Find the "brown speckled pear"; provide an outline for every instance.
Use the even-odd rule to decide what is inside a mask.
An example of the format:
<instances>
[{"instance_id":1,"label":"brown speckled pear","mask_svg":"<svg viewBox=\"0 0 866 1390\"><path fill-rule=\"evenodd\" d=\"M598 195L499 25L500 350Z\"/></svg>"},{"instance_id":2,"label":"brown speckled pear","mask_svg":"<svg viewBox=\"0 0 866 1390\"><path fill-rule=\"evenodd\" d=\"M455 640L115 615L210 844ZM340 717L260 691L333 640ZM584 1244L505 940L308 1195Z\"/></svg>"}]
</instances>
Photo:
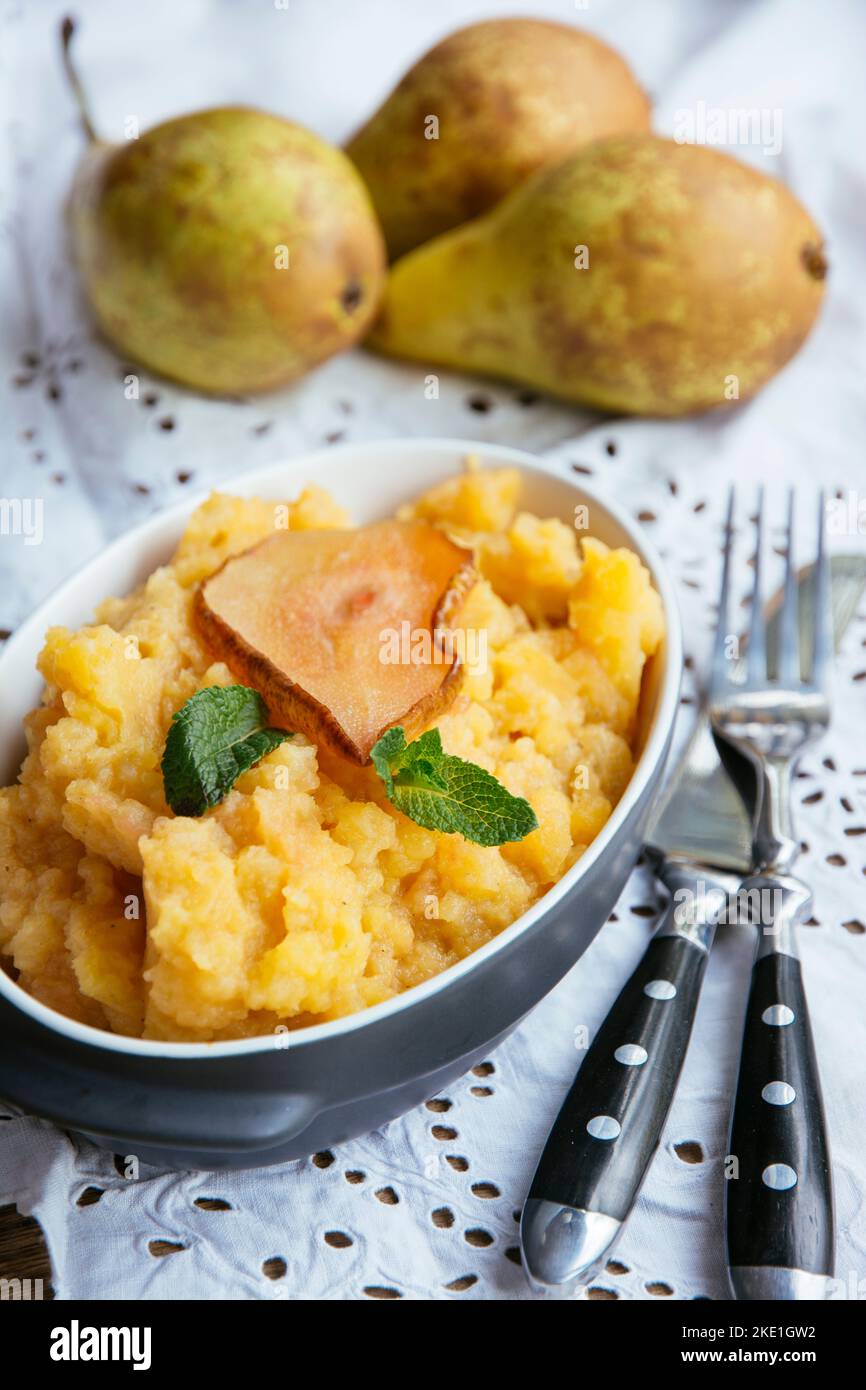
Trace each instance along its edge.
<instances>
[{"instance_id":1,"label":"brown speckled pear","mask_svg":"<svg viewBox=\"0 0 866 1390\"><path fill-rule=\"evenodd\" d=\"M649 129L650 103L624 60L601 40L569 25L542 20L516 18L480 22L451 35L420 58L346 148L370 187L392 258L489 209L539 168L558 161L591 140L617 132Z\"/></svg>"},{"instance_id":2,"label":"brown speckled pear","mask_svg":"<svg viewBox=\"0 0 866 1390\"><path fill-rule=\"evenodd\" d=\"M392 267L381 317L368 342L386 354L488 374L530 385L567 400L613 412L679 417L753 396L793 355L807 336L821 304L827 270L820 230L785 185L718 151L635 134L598 142L551 170L542 171L490 213L412 252Z\"/></svg>"},{"instance_id":3,"label":"brown speckled pear","mask_svg":"<svg viewBox=\"0 0 866 1390\"><path fill-rule=\"evenodd\" d=\"M286 384L359 339L369 326L382 289L385 266L384 241L363 182L346 156L307 130L272 115L240 106L201 111L169 121L115 147L96 140L85 110L84 123L91 140L76 174L69 205L72 249L90 303L104 334L123 355L173 380L209 393L249 393ZM66 22L63 38L67 47L73 27Z\"/></svg>"}]
</instances>

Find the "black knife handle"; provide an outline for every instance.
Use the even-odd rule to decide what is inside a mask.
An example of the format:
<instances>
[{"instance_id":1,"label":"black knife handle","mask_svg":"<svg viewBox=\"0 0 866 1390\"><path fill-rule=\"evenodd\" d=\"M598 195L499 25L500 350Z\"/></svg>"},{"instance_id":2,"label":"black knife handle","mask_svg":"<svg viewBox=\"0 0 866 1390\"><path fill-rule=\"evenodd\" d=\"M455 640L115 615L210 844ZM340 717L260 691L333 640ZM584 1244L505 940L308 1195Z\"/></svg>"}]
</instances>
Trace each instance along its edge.
<instances>
[{"instance_id":1,"label":"black knife handle","mask_svg":"<svg viewBox=\"0 0 866 1390\"><path fill-rule=\"evenodd\" d=\"M668 934L675 909L672 899L665 918L636 969L617 998L587 1052L549 1136L531 1186L529 1198L603 1214L622 1222L628 1216L651 1160L657 1148L682 1067L707 962L707 948L681 935Z\"/></svg>"},{"instance_id":2,"label":"black knife handle","mask_svg":"<svg viewBox=\"0 0 866 1390\"><path fill-rule=\"evenodd\" d=\"M773 949L762 950L753 968L729 1146L727 1193L727 1242L732 1281L739 1297L765 1297L753 1272L767 1268L832 1277L834 1261L834 1217L829 1154L820 1083L799 960L794 955ZM777 1274L767 1284L777 1298L819 1295L785 1292Z\"/></svg>"}]
</instances>

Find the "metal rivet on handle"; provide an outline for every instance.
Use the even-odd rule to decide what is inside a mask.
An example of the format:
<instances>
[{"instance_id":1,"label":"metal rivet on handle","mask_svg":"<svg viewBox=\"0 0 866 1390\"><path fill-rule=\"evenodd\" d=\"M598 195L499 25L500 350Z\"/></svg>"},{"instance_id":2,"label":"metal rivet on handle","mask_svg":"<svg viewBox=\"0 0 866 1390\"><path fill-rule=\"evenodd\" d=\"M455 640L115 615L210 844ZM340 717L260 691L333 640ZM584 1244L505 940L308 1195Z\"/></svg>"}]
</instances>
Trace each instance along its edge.
<instances>
[{"instance_id":1,"label":"metal rivet on handle","mask_svg":"<svg viewBox=\"0 0 866 1390\"><path fill-rule=\"evenodd\" d=\"M778 1163L767 1166L762 1173L762 1180L765 1186L773 1190L782 1191L792 1188L797 1182L797 1175L794 1169L784 1163Z\"/></svg>"},{"instance_id":2,"label":"metal rivet on handle","mask_svg":"<svg viewBox=\"0 0 866 1390\"><path fill-rule=\"evenodd\" d=\"M795 1017L794 1013L787 1005L781 1004L775 1004L765 1009L761 1016L764 1023L773 1026L786 1026L792 1023Z\"/></svg>"},{"instance_id":3,"label":"metal rivet on handle","mask_svg":"<svg viewBox=\"0 0 866 1390\"><path fill-rule=\"evenodd\" d=\"M770 1104L778 1106L785 1106L793 1103L796 1097L795 1089L788 1083L781 1081L773 1081L764 1086L761 1093L763 1100Z\"/></svg>"},{"instance_id":4,"label":"metal rivet on handle","mask_svg":"<svg viewBox=\"0 0 866 1390\"><path fill-rule=\"evenodd\" d=\"M648 982L644 987L644 994L651 998L659 1000L671 1000L677 993L676 987L671 981L660 979L656 979Z\"/></svg>"},{"instance_id":5,"label":"metal rivet on handle","mask_svg":"<svg viewBox=\"0 0 866 1390\"><path fill-rule=\"evenodd\" d=\"M647 1061L648 1053L642 1046L634 1044L624 1044L617 1048L614 1053L615 1059L623 1065L634 1066L641 1066Z\"/></svg>"},{"instance_id":6,"label":"metal rivet on handle","mask_svg":"<svg viewBox=\"0 0 866 1390\"><path fill-rule=\"evenodd\" d=\"M600 1140L615 1140L621 1132L621 1126L615 1118L607 1115L597 1115L590 1119L586 1127L588 1133L594 1138Z\"/></svg>"}]
</instances>

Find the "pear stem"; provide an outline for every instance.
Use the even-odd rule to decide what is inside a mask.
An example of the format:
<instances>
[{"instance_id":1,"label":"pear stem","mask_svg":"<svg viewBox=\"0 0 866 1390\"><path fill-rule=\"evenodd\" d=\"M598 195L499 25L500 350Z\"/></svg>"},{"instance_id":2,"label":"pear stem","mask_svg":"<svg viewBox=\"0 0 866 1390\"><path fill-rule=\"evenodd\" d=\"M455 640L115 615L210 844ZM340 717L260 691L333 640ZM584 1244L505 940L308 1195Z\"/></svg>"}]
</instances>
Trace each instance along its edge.
<instances>
[{"instance_id":1,"label":"pear stem","mask_svg":"<svg viewBox=\"0 0 866 1390\"><path fill-rule=\"evenodd\" d=\"M63 64L66 76L78 107L81 125L88 140L92 142L98 139L95 128L91 119L85 91L71 57L70 49L71 41L76 29L76 21L70 16L65 16L61 23L61 43Z\"/></svg>"}]
</instances>

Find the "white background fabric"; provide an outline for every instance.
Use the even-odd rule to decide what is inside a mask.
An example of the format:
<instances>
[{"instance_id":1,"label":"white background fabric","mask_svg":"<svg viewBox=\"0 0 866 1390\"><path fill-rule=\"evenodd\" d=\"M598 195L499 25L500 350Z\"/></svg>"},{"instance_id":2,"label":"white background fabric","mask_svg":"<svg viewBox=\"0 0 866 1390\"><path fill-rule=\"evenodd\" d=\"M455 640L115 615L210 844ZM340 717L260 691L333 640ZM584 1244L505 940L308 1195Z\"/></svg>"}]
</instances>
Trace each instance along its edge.
<instances>
[{"instance_id":1,"label":"white background fabric","mask_svg":"<svg viewBox=\"0 0 866 1390\"><path fill-rule=\"evenodd\" d=\"M0 85L4 107L0 148L3 494L45 498L45 542L39 547L0 537L0 626L12 629L45 593L115 535L193 488L204 489L242 470L332 441L425 434L456 435L518 444L592 470L594 485L655 520L647 522L679 582L688 651L699 670L708 650L724 489L731 477L744 485L743 510L760 475L780 521L783 484L804 488L801 543L807 549L810 488L866 488L864 374L866 343L865 9L854 0L738 0L592 0L590 6L505 0L289 0L285 10L263 0L152 0L146 5L82 1L79 52L100 130L117 140L129 115L148 125L188 109L235 101L258 103L340 141L369 113L410 61L446 31L481 15L533 12L590 27L622 50L656 100L656 128L671 133L678 111L697 105L782 109L781 153L743 147L740 156L787 180L827 231L832 272L821 322L803 352L753 403L727 415L681 422L607 421L544 401L521 405L517 390L443 372L440 399L424 400L422 367L388 364L355 352L333 361L290 390L255 400L214 403L142 376L142 400L124 399L122 363L94 338L63 249L62 202L81 143L73 108L60 76L56 37L60 6L12 0L4 14ZM516 1219L537 1154L575 1068L574 1028L595 1029L647 941L655 895L649 876L637 870L611 922L571 974L491 1060L494 1071L455 1084L447 1112L423 1109L316 1162L230 1176L142 1173L133 1181L119 1176L111 1157L26 1117L0 1125L0 1197L36 1214L46 1230L61 1298L363 1298L368 1288L433 1299L523 1299L528 1291L514 1258ZM804 766L803 795L822 798L797 808L818 924L801 933L832 1140L839 1228L838 1274L851 1294L865 1277L866 963L866 745L863 716L866 623L853 626L839 670L835 728ZM724 1296L721 1164L752 942L735 930L715 950L685 1071L663 1144L616 1258L627 1272L605 1273L596 1285L622 1298ZM701 1163L677 1157L681 1143L700 1144ZM261 1268L267 1259L285 1260L285 1273L272 1279ZM104 1189L99 1202L75 1205L88 1186ZM231 1210L199 1209L200 1197L221 1198ZM151 1241L169 1241L183 1248L155 1256ZM457 1137L437 1140L435 1125L449 1126ZM328 1232L341 1232L352 1244L328 1244ZM738 571L747 585L747 537Z\"/></svg>"}]
</instances>

